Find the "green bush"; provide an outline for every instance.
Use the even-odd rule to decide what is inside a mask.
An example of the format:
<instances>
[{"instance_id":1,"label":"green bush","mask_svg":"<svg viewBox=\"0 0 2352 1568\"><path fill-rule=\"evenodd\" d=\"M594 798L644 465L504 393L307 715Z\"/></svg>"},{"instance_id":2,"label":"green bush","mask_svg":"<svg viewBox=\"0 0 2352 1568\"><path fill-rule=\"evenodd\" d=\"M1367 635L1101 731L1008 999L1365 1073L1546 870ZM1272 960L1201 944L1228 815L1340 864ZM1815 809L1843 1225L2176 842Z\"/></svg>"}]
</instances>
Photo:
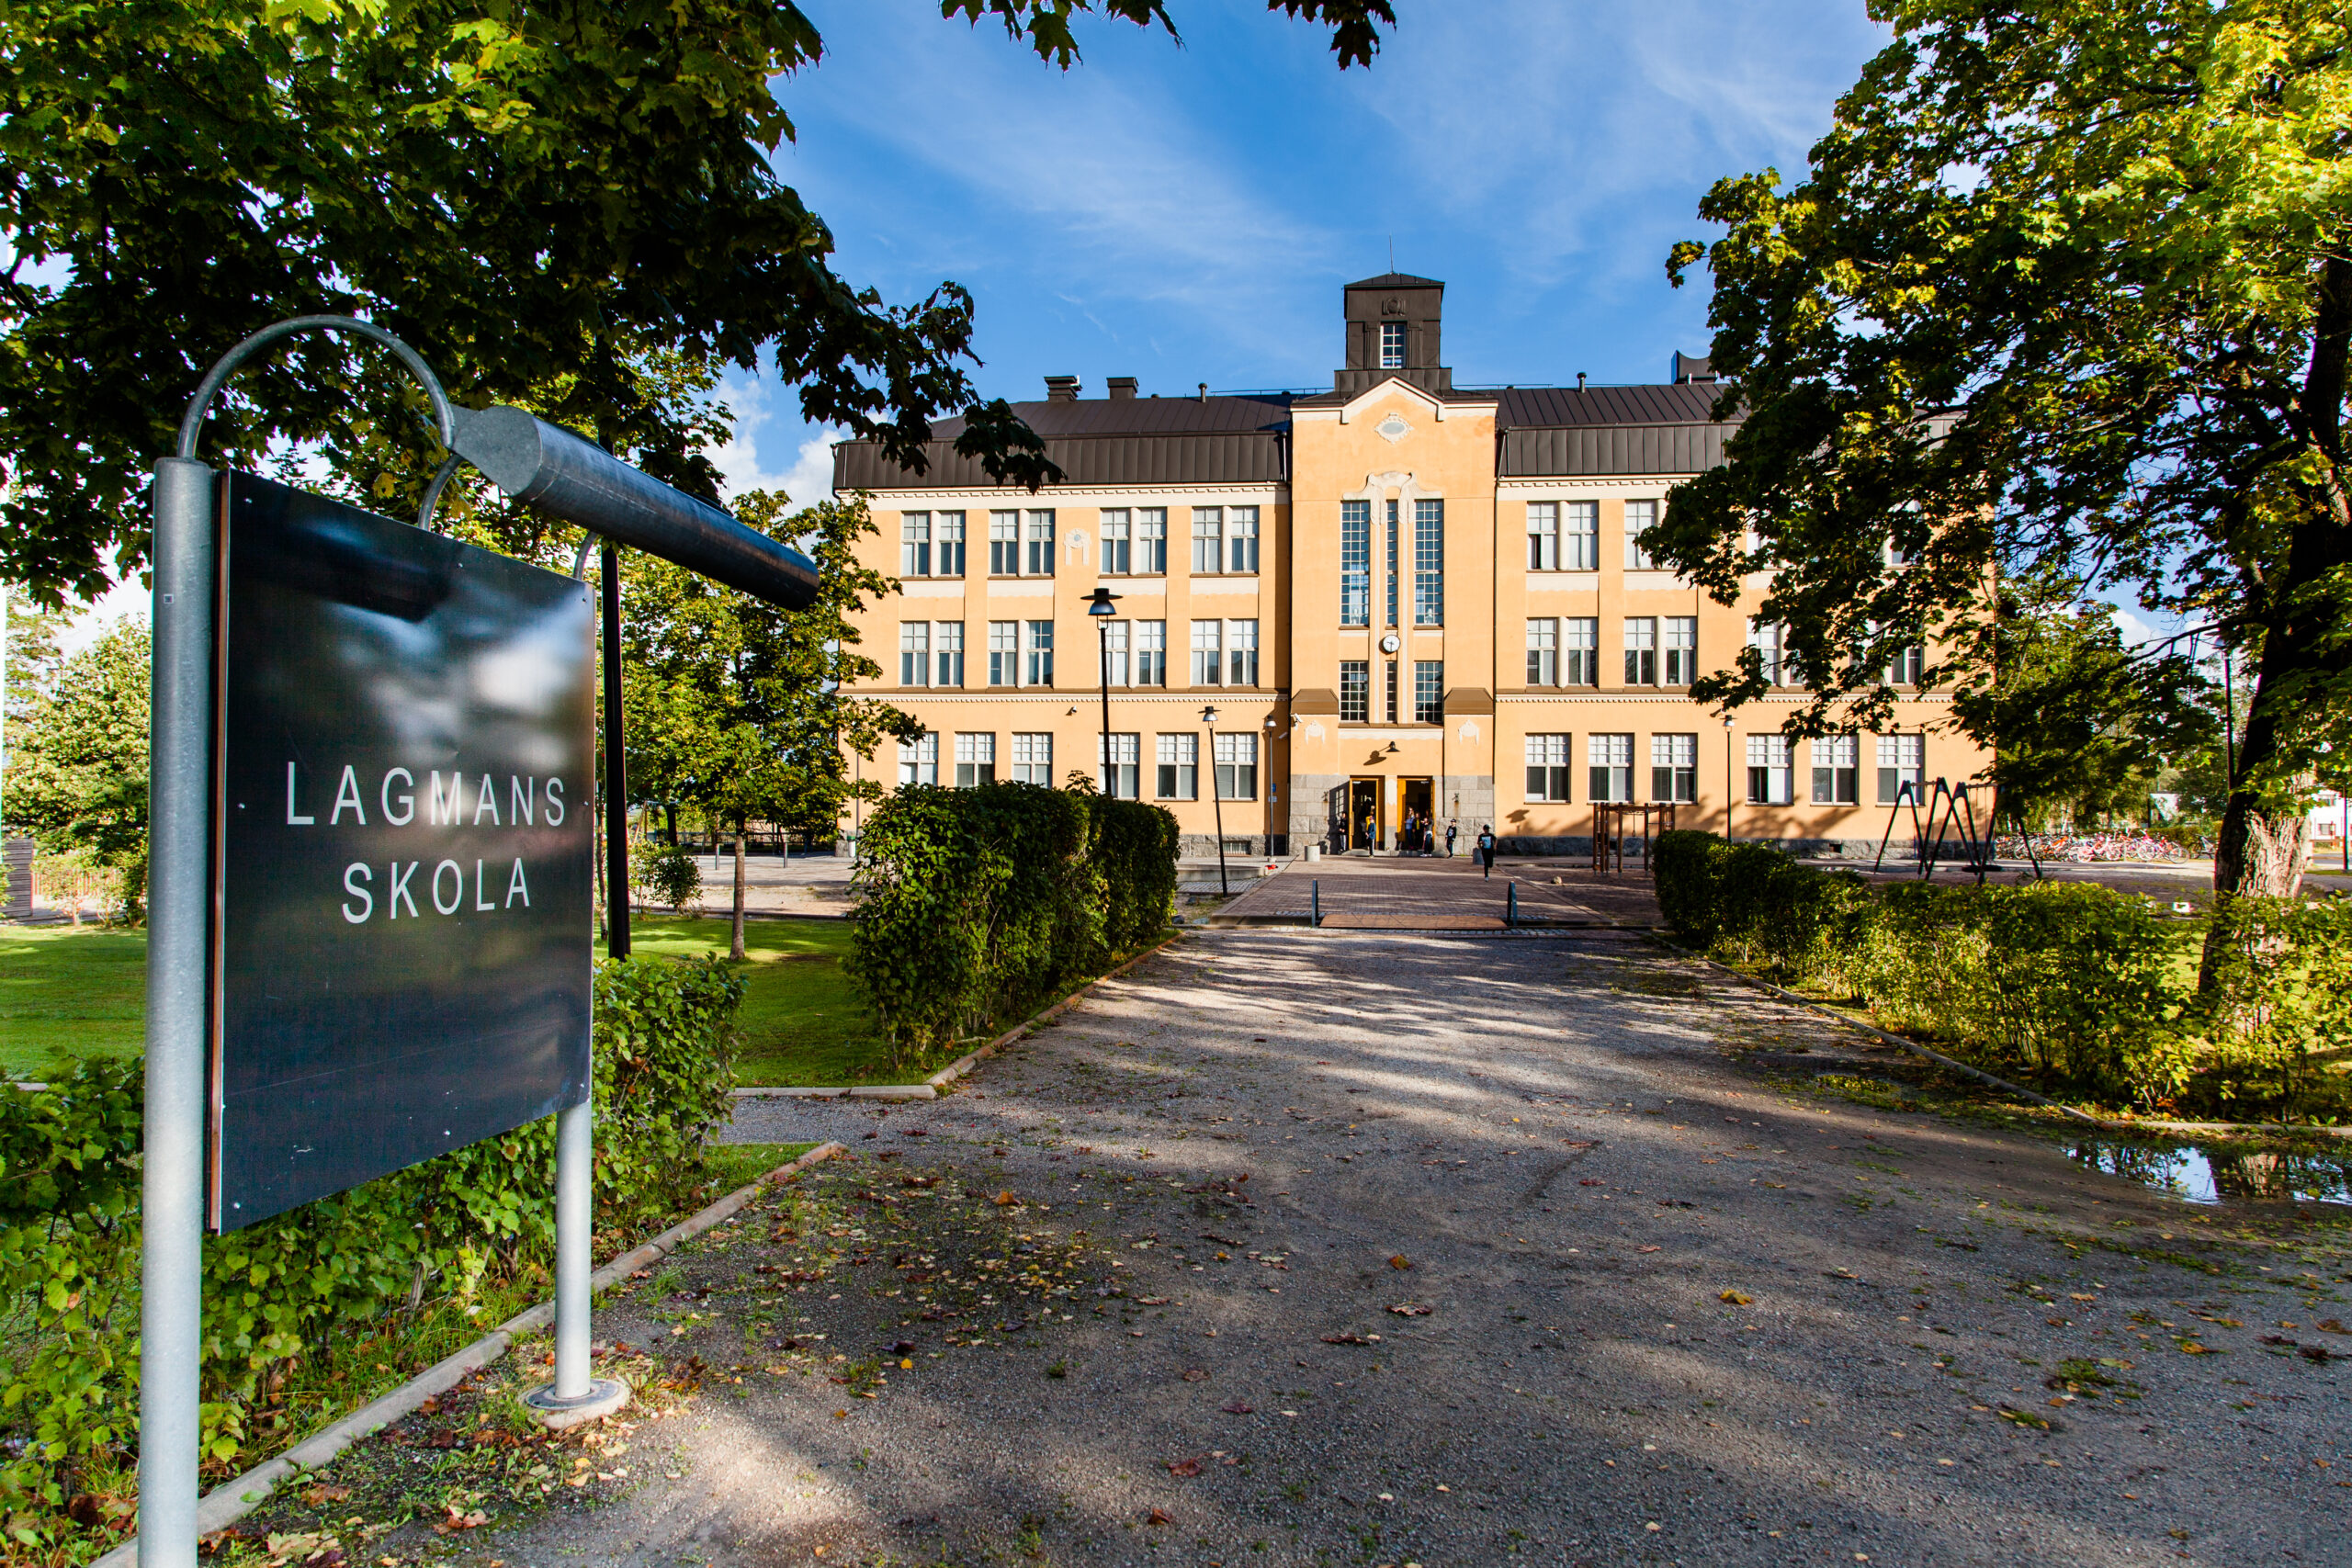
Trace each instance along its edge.
<instances>
[{"instance_id":1,"label":"green bush","mask_svg":"<svg viewBox=\"0 0 2352 1568\"><path fill-rule=\"evenodd\" d=\"M1729 847L1713 834L1690 829L1676 829L1658 834L1654 846L1654 885L1661 916L1671 929L1700 947L1710 946L1718 933L1716 882L1719 863Z\"/></svg>"},{"instance_id":2,"label":"green bush","mask_svg":"<svg viewBox=\"0 0 2352 1568\"><path fill-rule=\"evenodd\" d=\"M967 790L904 785L869 816L861 839L852 953L842 966L865 989L900 1063L910 1063L1027 1006L1077 974L1156 938L1168 923L1175 886L1176 824L1165 808L1009 782Z\"/></svg>"},{"instance_id":3,"label":"green bush","mask_svg":"<svg viewBox=\"0 0 2352 1568\"><path fill-rule=\"evenodd\" d=\"M371 1335L398 1314L453 1303L470 1312L485 1283L552 1254L554 1126L552 1117L206 1242L201 1378L204 1454L221 1465L246 1450L253 1411L301 1359L341 1337ZM0 1295L13 1356L0 1397L0 1422L28 1441L0 1472L0 1504L62 1503L82 1471L127 1465L136 1435L142 1071L139 1064L97 1059L58 1070L47 1091L0 1100ZM600 1224L629 1224L672 1207L696 1178L704 1133L725 1114L742 981L714 958L686 963L648 956L599 965L595 980L596 1193Z\"/></svg>"}]
</instances>

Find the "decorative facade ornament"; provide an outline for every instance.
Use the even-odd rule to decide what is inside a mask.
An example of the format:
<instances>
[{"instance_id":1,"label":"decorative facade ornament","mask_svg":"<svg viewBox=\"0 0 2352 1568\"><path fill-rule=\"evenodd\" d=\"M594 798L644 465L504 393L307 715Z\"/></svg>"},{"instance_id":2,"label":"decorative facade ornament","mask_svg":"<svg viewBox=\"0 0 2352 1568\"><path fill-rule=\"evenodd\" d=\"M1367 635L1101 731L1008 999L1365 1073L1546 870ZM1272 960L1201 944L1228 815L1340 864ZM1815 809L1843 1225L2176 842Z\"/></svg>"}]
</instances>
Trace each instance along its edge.
<instances>
[{"instance_id":1,"label":"decorative facade ornament","mask_svg":"<svg viewBox=\"0 0 2352 1568\"><path fill-rule=\"evenodd\" d=\"M1412 426L1397 413L1391 412L1374 426L1375 433L1393 445L1411 433Z\"/></svg>"},{"instance_id":2,"label":"decorative facade ornament","mask_svg":"<svg viewBox=\"0 0 2352 1568\"><path fill-rule=\"evenodd\" d=\"M1475 720L1465 719L1460 726L1457 732L1460 739L1466 741L1475 741L1479 738L1480 732L1479 727Z\"/></svg>"}]
</instances>

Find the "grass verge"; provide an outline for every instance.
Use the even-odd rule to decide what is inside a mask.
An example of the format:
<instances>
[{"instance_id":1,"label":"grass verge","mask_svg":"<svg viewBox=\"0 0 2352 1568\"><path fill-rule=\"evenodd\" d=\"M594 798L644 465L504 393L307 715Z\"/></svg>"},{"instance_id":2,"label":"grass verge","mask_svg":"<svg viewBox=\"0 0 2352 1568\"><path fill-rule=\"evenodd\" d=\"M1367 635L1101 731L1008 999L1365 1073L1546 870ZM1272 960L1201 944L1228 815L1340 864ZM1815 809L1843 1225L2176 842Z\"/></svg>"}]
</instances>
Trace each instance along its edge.
<instances>
[{"instance_id":1,"label":"grass verge","mask_svg":"<svg viewBox=\"0 0 2352 1568\"><path fill-rule=\"evenodd\" d=\"M39 1078L58 1057L135 1056L142 1049L146 931L90 926L0 926L0 1072L12 1078Z\"/></svg>"}]
</instances>

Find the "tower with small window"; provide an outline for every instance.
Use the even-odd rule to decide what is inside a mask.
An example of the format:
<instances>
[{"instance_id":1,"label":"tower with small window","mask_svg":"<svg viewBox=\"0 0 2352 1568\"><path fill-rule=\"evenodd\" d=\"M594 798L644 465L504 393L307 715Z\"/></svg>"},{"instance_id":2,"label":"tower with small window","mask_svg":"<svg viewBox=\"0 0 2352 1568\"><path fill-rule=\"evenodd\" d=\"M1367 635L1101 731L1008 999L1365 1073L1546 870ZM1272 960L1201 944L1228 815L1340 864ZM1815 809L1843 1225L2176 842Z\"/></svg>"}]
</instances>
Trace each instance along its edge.
<instances>
[{"instance_id":1,"label":"tower with small window","mask_svg":"<svg viewBox=\"0 0 2352 1568\"><path fill-rule=\"evenodd\" d=\"M1343 290L1347 365L1336 374L1334 391L1351 396L1395 376L1438 395L1452 392L1451 370L1440 365L1442 282L1399 273L1390 273L1348 284Z\"/></svg>"}]
</instances>

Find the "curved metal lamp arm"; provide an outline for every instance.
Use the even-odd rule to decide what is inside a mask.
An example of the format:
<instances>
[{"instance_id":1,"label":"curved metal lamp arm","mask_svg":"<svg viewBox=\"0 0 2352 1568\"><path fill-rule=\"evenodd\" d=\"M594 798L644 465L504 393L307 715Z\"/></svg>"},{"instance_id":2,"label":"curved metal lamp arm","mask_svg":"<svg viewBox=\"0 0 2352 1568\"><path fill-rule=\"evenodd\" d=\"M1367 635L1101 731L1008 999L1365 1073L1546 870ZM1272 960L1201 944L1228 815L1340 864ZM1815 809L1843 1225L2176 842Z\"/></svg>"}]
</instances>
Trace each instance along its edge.
<instances>
[{"instance_id":1,"label":"curved metal lamp arm","mask_svg":"<svg viewBox=\"0 0 2352 1568\"><path fill-rule=\"evenodd\" d=\"M280 338L311 330L348 333L368 339L390 350L421 382L430 401L437 437L447 448L455 437L451 406L436 377L415 350L390 332L368 322L344 316L320 315L292 318L271 324L245 338L221 356L201 381L187 408L178 431L176 457L194 460L204 418L224 380L259 348ZM438 483L445 482L438 475L432 499L437 499Z\"/></svg>"}]
</instances>

